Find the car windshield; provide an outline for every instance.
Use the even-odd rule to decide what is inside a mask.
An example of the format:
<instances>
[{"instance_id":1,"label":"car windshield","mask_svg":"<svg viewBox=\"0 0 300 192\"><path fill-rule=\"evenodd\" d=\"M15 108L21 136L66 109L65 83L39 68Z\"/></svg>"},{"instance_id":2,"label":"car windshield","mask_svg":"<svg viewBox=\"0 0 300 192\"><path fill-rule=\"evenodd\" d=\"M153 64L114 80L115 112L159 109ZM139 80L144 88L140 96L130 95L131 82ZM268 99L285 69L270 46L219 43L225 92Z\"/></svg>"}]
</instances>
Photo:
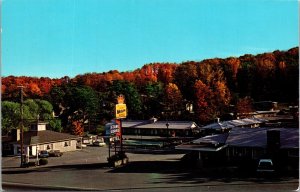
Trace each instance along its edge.
<instances>
[{"instance_id":1,"label":"car windshield","mask_svg":"<svg viewBox=\"0 0 300 192\"><path fill-rule=\"evenodd\" d=\"M41 151L41 154L47 154L47 151Z\"/></svg>"}]
</instances>

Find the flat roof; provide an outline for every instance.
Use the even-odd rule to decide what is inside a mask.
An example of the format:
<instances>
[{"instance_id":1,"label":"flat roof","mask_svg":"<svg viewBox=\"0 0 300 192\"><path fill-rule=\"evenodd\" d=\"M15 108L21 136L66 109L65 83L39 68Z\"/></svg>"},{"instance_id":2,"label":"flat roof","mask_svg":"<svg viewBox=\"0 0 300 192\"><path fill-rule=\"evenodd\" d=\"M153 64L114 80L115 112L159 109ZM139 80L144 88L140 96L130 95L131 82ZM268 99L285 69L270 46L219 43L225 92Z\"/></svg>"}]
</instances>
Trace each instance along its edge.
<instances>
[{"instance_id":1,"label":"flat roof","mask_svg":"<svg viewBox=\"0 0 300 192\"><path fill-rule=\"evenodd\" d=\"M280 149L299 149L299 128L234 128L228 133L218 134L210 136L206 136L195 140L190 144L185 144L177 146L176 149L185 150L208 151L212 151L210 145L208 148L206 144L214 144L212 145L224 144L224 146L233 147L242 147L263 148L267 148L267 131L271 130L275 130L280 131Z\"/></svg>"},{"instance_id":2,"label":"flat roof","mask_svg":"<svg viewBox=\"0 0 300 192\"><path fill-rule=\"evenodd\" d=\"M297 128L233 128L230 132L226 142L229 146L246 147L259 147L266 148L267 144L267 131L270 130L275 130L280 131L280 148L299 148L299 129Z\"/></svg>"},{"instance_id":3,"label":"flat roof","mask_svg":"<svg viewBox=\"0 0 300 192\"><path fill-rule=\"evenodd\" d=\"M238 119L232 120L220 122L216 122L202 127L202 128L207 129L223 129L236 127L241 126L245 126L257 124L261 124L266 122L269 120L258 118L252 117L254 118L250 118Z\"/></svg>"},{"instance_id":4,"label":"flat roof","mask_svg":"<svg viewBox=\"0 0 300 192\"><path fill-rule=\"evenodd\" d=\"M196 123L191 121L158 121L154 122L148 121L122 121L122 128L129 128L148 129L167 129L167 125L166 125L168 122L168 129L176 129L180 130L187 129L193 129L197 127Z\"/></svg>"},{"instance_id":5,"label":"flat roof","mask_svg":"<svg viewBox=\"0 0 300 192\"><path fill-rule=\"evenodd\" d=\"M226 145L224 145L216 147L209 147L205 146L205 145L201 147L201 146L194 144L184 144L182 145L176 146L175 149L180 150L195 151L209 151L214 152L219 151L224 148L228 146Z\"/></svg>"}]
</instances>

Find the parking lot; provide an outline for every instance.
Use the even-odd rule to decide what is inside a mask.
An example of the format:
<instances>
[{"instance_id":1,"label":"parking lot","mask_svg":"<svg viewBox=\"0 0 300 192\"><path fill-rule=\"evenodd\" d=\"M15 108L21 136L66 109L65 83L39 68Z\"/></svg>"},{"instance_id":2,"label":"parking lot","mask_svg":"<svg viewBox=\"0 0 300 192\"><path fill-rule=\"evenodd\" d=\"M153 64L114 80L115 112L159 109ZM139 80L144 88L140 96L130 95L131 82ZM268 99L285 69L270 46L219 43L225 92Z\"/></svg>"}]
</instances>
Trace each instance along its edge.
<instances>
[{"instance_id":1,"label":"parking lot","mask_svg":"<svg viewBox=\"0 0 300 192\"><path fill-rule=\"evenodd\" d=\"M8 190L12 189L16 190L20 185L20 190L26 188L60 190L124 190L128 191L145 189L153 191L171 191L172 188L176 191L184 191L188 189L190 191L197 191L200 189L211 191L207 189L228 189L240 191L249 189L249 185L255 186L257 190L284 191L296 190L298 186L298 178L288 177L268 180L261 178L243 178L229 175L225 172L217 172L205 173L200 170L188 168L181 164L179 160L185 154L168 154L158 153L154 154L146 153L127 153L130 163L125 166L117 168L112 168L107 165L108 147L88 147L81 150L64 153L62 157L52 157L48 158L49 163L45 166L32 167L28 168L19 168L20 162L20 157L2 157L2 180L3 188ZM112 149L111 154L115 153Z\"/></svg>"}]
</instances>

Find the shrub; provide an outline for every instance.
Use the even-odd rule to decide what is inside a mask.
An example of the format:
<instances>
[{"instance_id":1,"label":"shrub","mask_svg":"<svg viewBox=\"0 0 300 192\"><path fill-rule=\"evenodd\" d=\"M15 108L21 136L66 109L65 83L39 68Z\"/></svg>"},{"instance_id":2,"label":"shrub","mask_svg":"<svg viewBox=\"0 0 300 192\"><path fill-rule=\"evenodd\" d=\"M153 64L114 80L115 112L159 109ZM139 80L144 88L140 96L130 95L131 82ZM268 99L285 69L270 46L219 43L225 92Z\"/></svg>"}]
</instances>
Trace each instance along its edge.
<instances>
[{"instance_id":1,"label":"shrub","mask_svg":"<svg viewBox=\"0 0 300 192\"><path fill-rule=\"evenodd\" d=\"M39 161L39 165L44 165L48 164L48 160L45 158L41 158Z\"/></svg>"},{"instance_id":2,"label":"shrub","mask_svg":"<svg viewBox=\"0 0 300 192\"><path fill-rule=\"evenodd\" d=\"M124 153L126 152L118 152L118 153L107 158L107 161L110 163L117 161L122 160L126 158L128 158L126 154Z\"/></svg>"}]
</instances>

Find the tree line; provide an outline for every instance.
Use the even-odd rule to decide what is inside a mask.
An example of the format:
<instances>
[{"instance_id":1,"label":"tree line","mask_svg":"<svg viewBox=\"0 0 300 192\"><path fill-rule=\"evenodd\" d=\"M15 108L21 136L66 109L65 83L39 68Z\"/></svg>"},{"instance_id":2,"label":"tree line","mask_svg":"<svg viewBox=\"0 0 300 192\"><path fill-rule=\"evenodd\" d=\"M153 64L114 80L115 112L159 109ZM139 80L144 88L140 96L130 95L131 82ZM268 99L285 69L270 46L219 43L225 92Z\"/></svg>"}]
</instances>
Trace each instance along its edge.
<instances>
[{"instance_id":1,"label":"tree line","mask_svg":"<svg viewBox=\"0 0 300 192\"><path fill-rule=\"evenodd\" d=\"M84 129L92 129L114 118L114 108L117 96L121 94L125 95L129 119L148 119L152 117L173 120L192 120L204 124L215 118L231 112L248 112L251 108L251 102L256 101L270 100L292 104L298 104L299 92L299 48L295 47L285 51L277 51L253 55L247 54L239 57L219 58L208 59L200 61L187 61L179 64L173 63L151 63L133 71L121 72L114 70L103 73L88 73L71 78L67 76L59 79L27 77L18 77L10 76L2 78L2 105L9 103L18 105L20 99L19 85L24 85L24 97L37 104L41 101L48 102L52 107L57 120L61 122L61 128L54 122L52 129L80 135ZM4 120L4 110L2 106L2 123ZM193 110L187 110L187 106L192 106Z\"/></svg>"}]
</instances>

